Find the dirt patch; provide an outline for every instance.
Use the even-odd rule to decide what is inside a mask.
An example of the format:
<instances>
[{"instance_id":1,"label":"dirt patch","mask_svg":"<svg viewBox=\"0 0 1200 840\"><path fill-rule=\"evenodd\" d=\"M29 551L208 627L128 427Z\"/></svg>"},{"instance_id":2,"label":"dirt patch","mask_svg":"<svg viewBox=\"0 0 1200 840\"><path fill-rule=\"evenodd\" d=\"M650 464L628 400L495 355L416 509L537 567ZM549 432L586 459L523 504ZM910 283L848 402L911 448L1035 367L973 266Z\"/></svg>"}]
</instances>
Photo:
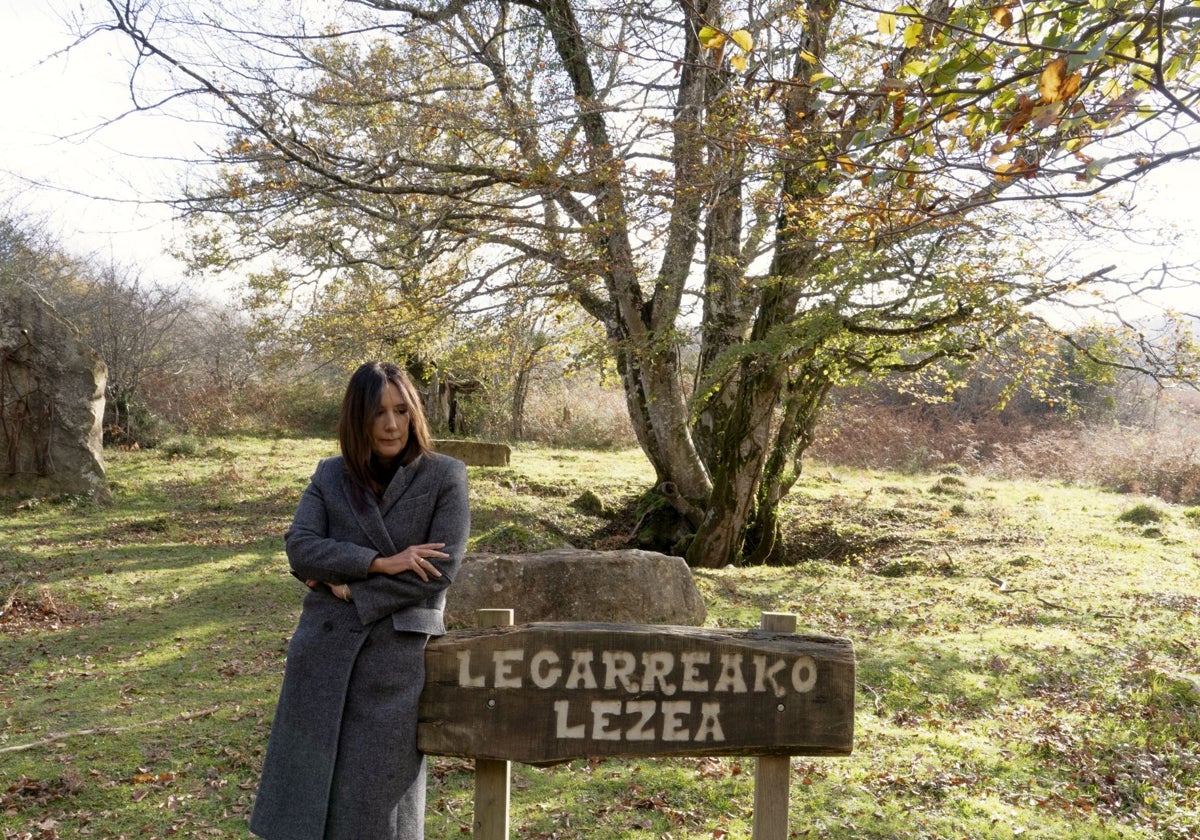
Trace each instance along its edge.
<instances>
[{"instance_id":1,"label":"dirt patch","mask_svg":"<svg viewBox=\"0 0 1200 840\"><path fill-rule=\"evenodd\" d=\"M779 553L790 563L813 561L860 564L870 560L881 553L895 550L903 541L897 535L879 532L855 524L822 522L798 524L786 529L783 538L783 548Z\"/></svg>"},{"instance_id":2,"label":"dirt patch","mask_svg":"<svg viewBox=\"0 0 1200 840\"><path fill-rule=\"evenodd\" d=\"M14 637L37 631L52 631L83 624L86 617L82 612L69 606L58 604L47 589L43 588L37 594L36 599L32 600L21 597L16 591L0 605L0 632Z\"/></svg>"}]
</instances>

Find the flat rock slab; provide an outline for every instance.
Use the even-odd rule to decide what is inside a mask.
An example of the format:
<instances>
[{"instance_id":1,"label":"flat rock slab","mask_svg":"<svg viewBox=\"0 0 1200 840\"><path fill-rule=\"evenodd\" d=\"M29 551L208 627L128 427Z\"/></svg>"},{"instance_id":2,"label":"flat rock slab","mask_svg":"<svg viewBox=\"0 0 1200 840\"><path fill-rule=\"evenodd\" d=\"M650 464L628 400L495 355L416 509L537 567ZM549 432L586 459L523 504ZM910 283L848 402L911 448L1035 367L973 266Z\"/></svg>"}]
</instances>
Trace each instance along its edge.
<instances>
[{"instance_id":1,"label":"flat rock slab","mask_svg":"<svg viewBox=\"0 0 1200 840\"><path fill-rule=\"evenodd\" d=\"M449 626L461 628L476 627L475 612L479 609L513 609L515 623L554 621L590 621L638 624L701 625L706 618L706 606L684 559L644 550L597 551L578 549L558 549L544 552L523 554L495 554L469 553L447 595L446 615Z\"/></svg>"},{"instance_id":2,"label":"flat rock slab","mask_svg":"<svg viewBox=\"0 0 1200 840\"><path fill-rule=\"evenodd\" d=\"M508 466L511 458L511 448L505 444L476 441L447 439L443 440L434 440L434 449L438 452L462 461L468 466Z\"/></svg>"}]
</instances>

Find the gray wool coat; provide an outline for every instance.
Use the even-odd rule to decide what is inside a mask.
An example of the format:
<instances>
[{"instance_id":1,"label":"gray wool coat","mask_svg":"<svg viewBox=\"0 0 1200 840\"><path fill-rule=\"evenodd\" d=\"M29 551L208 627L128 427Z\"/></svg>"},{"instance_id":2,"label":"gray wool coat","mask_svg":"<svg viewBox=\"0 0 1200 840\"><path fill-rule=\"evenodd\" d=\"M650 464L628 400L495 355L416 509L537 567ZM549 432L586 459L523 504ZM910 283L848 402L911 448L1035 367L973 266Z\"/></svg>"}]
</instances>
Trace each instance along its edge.
<instances>
[{"instance_id":1,"label":"gray wool coat","mask_svg":"<svg viewBox=\"0 0 1200 840\"><path fill-rule=\"evenodd\" d=\"M420 457L398 471L381 500L355 490L339 456L321 461L305 490L286 538L287 559L296 578L349 584L354 599L342 602L323 586L309 591L288 650L285 674L250 824L251 831L269 840L418 840L423 836L425 765L416 747L417 703L424 680L424 645L429 635L442 635L446 591L461 564L469 531L466 471L461 461L435 454ZM443 576L423 582L411 571L395 575L367 574L374 557L391 555L411 545L443 541L448 558L434 561Z\"/></svg>"}]
</instances>

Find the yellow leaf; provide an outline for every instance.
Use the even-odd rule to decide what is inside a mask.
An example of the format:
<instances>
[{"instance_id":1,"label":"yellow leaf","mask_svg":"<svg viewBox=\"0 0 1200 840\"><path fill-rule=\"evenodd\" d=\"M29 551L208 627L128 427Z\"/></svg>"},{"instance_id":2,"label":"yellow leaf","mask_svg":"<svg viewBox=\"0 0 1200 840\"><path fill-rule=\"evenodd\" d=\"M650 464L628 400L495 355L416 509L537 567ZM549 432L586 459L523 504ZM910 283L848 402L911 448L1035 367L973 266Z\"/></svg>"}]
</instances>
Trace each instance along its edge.
<instances>
[{"instance_id":1,"label":"yellow leaf","mask_svg":"<svg viewBox=\"0 0 1200 840\"><path fill-rule=\"evenodd\" d=\"M817 60L816 56L808 50L801 50L800 55L801 59L811 64L816 64Z\"/></svg>"},{"instance_id":2,"label":"yellow leaf","mask_svg":"<svg viewBox=\"0 0 1200 840\"><path fill-rule=\"evenodd\" d=\"M1023 158L1019 158L1015 161L1005 163L995 167L998 180L1003 181L1010 181L1019 176L1031 177L1036 172L1036 166L1030 163Z\"/></svg>"},{"instance_id":3,"label":"yellow leaf","mask_svg":"<svg viewBox=\"0 0 1200 840\"><path fill-rule=\"evenodd\" d=\"M1039 86L1039 91L1043 99L1049 103L1059 101L1064 98L1063 93L1063 86L1066 67L1066 58L1060 57L1048 64L1041 75Z\"/></svg>"},{"instance_id":4,"label":"yellow leaf","mask_svg":"<svg viewBox=\"0 0 1200 840\"><path fill-rule=\"evenodd\" d=\"M821 71L813 74L809 79L809 84L814 84L819 81L834 78L830 73Z\"/></svg>"},{"instance_id":5,"label":"yellow leaf","mask_svg":"<svg viewBox=\"0 0 1200 840\"><path fill-rule=\"evenodd\" d=\"M746 56L743 54L737 54L730 57L730 64L733 69L739 72L745 72L748 64Z\"/></svg>"},{"instance_id":6,"label":"yellow leaf","mask_svg":"<svg viewBox=\"0 0 1200 840\"><path fill-rule=\"evenodd\" d=\"M905 47L910 48L916 47L920 42L922 32L924 27L920 22L911 24L904 29L904 39Z\"/></svg>"},{"instance_id":7,"label":"yellow leaf","mask_svg":"<svg viewBox=\"0 0 1200 840\"><path fill-rule=\"evenodd\" d=\"M991 14L993 22L1003 30L1007 29L1013 25L1013 16L1011 10L1005 6L998 6L992 10Z\"/></svg>"},{"instance_id":8,"label":"yellow leaf","mask_svg":"<svg viewBox=\"0 0 1200 840\"><path fill-rule=\"evenodd\" d=\"M743 50L747 52L751 51L754 45L753 38L749 32L744 29L739 29L732 32L730 36L733 41Z\"/></svg>"},{"instance_id":9,"label":"yellow leaf","mask_svg":"<svg viewBox=\"0 0 1200 840\"><path fill-rule=\"evenodd\" d=\"M838 162L841 168L846 172L853 173L856 168L854 162L846 155L838 156Z\"/></svg>"},{"instance_id":10,"label":"yellow leaf","mask_svg":"<svg viewBox=\"0 0 1200 840\"><path fill-rule=\"evenodd\" d=\"M1079 72L1075 72L1066 78L1060 87L1060 93L1063 100L1068 99L1075 95L1079 91L1082 82L1082 78Z\"/></svg>"},{"instance_id":11,"label":"yellow leaf","mask_svg":"<svg viewBox=\"0 0 1200 840\"><path fill-rule=\"evenodd\" d=\"M725 35L713 27L706 26L701 28L698 34L699 41L704 48L709 49L720 47L725 41Z\"/></svg>"},{"instance_id":12,"label":"yellow leaf","mask_svg":"<svg viewBox=\"0 0 1200 840\"><path fill-rule=\"evenodd\" d=\"M877 22L878 31L885 36L890 36L894 34L896 30L896 15L886 12L879 15Z\"/></svg>"}]
</instances>

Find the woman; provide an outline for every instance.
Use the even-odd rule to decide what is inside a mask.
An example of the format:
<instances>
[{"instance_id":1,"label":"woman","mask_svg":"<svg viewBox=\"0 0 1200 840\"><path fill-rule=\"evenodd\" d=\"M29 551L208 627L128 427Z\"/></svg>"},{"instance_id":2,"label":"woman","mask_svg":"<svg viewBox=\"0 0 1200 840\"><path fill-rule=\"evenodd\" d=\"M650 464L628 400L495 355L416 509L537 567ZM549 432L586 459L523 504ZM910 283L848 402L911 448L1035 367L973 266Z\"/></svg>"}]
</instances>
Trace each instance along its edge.
<instances>
[{"instance_id":1,"label":"woman","mask_svg":"<svg viewBox=\"0 0 1200 840\"><path fill-rule=\"evenodd\" d=\"M417 706L424 679L424 646L429 635L442 635L445 594L461 563L469 530L466 470L461 462L432 452L430 434L419 400L409 380L394 364L373 362L359 367L347 387L337 428L342 456L322 460L303 494L285 542L292 573L310 588L288 650L286 670L250 826L252 832L270 840L417 840L424 836L425 763L416 746Z\"/></svg>"}]
</instances>

